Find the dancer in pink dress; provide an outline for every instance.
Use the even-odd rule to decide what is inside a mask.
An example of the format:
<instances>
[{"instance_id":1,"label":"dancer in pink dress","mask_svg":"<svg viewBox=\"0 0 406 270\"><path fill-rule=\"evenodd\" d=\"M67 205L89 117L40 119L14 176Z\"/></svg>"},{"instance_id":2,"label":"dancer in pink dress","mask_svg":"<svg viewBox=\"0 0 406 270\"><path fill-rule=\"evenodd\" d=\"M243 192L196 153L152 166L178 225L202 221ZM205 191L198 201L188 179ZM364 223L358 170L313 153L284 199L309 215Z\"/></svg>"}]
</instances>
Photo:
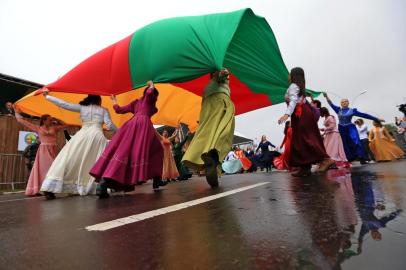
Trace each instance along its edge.
<instances>
[{"instance_id":1,"label":"dancer in pink dress","mask_svg":"<svg viewBox=\"0 0 406 270\"><path fill-rule=\"evenodd\" d=\"M169 137L168 131L164 130L162 134L162 136L160 136L161 141L164 152L163 161L163 166L162 179L169 181L175 181L176 178L179 177L179 173L172 153L172 143L171 141L177 136L178 130L177 130Z\"/></svg>"},{"instance_id":2,"label":"dancer in pink dress","mask_svg":"<svg viewBox=\"0 0 406 270\"><path fill-rule=\"evenodd\" d=\"M153 188L155 189L166 184L162 181L163 159L163 150L159 136L154 128L150 118L158 111L155 105L159 94L152 82L148 82L147 88L145 88L143 97L123 107L118 106L114 96L112 97L116 113L123 114L131 112L135 115L121 127L114 136L99 159L89 173L96 178L99 183L97 194L100 198L108 198L107 187L116 190L132 191L136 185L141 184L153 178Z\"/></svg>"},{"instance_id":3,"label":"dancer in pink dress","mask_svg":"<svg viewBox=\"0 0 406 270\"><path fill-rule=\"evenodd\" d=\"M63 125L53 125L53 118L49 115L45 115L41 116L39 125L34 124L28 121L23 119L21 115L17 111L15 115L17 120L17 121L32 131L36 132L39 136L40 142L41 142L36 155L35 161L32 168L28 181L25 193L27 196L31 196L39 194L42 183L47 173L55 158L58 153L57 148L56 139L57 132L64 129L66 127Z\"/></svg>"},{"instance_id":4,"label":"dancer in pink dress","mask_svg":"<svg viewBox=\"0 0 406 270\"><path fill-rule=\"evenodd\" d=\"M344 149L342 140L339 132L337 126L336 120L334 116L330 115L329 110L323 106L320 110L321 116L325 118L324 123L325 128L321 129L324 133L324 140L323 140L326 151L330 158L336 162L337 167L349 168L350 164L347 160Z\"/></svg>"}]
</instances>

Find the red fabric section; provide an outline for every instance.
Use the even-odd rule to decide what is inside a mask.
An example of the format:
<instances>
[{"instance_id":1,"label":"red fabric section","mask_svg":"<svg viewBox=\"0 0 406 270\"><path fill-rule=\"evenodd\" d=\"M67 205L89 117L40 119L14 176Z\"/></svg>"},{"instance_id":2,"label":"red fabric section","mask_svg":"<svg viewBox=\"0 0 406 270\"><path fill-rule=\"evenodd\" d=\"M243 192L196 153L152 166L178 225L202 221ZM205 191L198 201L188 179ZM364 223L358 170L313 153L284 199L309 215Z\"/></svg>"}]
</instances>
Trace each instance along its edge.
<instances>
[{"instance_id":1,"label":"red fabric section","mask_svg":"<svg viewBox=\"0 0 406 270\"><path fill-rule=\"evenodd\" d=\"M132 89L128 56L128 50L132 35L106 48L85 60L62 77L56 81L46 86L49 89L53 91L75 93L80 93L106 95L116 94L124 92Z\"/></svg>"},{"instance_id":2,"label":"red fabric section","mask_svg":"<svg viewBox=\"0 0 406 270\"><path fill-rule=\"evenodd\" d=\"M271 101L266 94L258 94L253 92L243 83L236 77L230 74L230 80L231 98L235 106L236 110L236 115L242 114L247 112L272 105ZM178 83L173 83L173 85L177 86L201 96L203 95L204 88L210 79L210 75L205 75L194 80L188 82Z\"/></svg>"}]
</instances>

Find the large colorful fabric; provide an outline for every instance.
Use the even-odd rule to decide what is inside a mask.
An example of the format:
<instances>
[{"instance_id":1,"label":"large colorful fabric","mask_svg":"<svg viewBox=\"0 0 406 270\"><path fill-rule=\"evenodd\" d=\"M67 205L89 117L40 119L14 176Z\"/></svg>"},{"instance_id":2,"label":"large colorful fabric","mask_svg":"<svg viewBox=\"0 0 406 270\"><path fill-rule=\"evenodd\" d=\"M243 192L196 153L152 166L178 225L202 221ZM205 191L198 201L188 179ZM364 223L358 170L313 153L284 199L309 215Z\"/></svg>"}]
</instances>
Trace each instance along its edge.
<instances>
[{"instance_id":1,"label":"large colorful fabric","mask_svg":"<svg viewBox=\"0 0 406 270\"><path fill-rule=\"evenodd\" d=\"M142 89L148 80L154 81L160 91L158 105L159 113L152 118L153 123L175 126L181 122L189 125L192 130L196 128L204 86L209 80L208 74L227 66L231 73L230 79L231 97L236 108L236 115L260 108L283 102L285 90L288 86L288 71L284 63L272 30L264 18L254 14L251 9L245 9L234 12L214 14L202 16L181 17L162 20L143 27L131 35L91 56L59 79L47 86L52 94L71 102L79 101L83 94L118 95L119 102L126 103L142 95ZM64 120L70 124L78 124L78 118L50 107L37 97L30 95L17 102L17 106L24 112L36 115L47 113ZM117 115L114 120L119 127L129 118ZM103 105L112 108L109 100L106 96L103 101Z\"/></svg>"}]
</instances>

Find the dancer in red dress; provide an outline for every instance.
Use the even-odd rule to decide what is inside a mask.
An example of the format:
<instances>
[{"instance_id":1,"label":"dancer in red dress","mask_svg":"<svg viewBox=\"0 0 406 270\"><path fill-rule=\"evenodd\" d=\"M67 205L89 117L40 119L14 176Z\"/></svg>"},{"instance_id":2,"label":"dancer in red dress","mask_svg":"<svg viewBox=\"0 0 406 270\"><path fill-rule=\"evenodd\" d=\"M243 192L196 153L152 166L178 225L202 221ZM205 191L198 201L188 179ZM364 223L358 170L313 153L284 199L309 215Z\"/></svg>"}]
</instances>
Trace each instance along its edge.
<instances>
[{"instance_id":1,"label":"dancer in red dress","mask_svg":"<svg viewBox=\"0 0 406 270\"><path fill-rule=\"evenodd\" d=\"M240 161L241 161L243 168L244 171L248 171L251 167L252 166L252 162L246 157L243 150L241 150L237 145L235 153Z\"/></svg>"},{"instance_id":2,"label":"dancer in red dress","mask_svg":"<svg viewBox=\"0 0 406 270\"><path fill-rule=\"evenodd\" d=\"M276 169L281 170L290 170L290 166L289 164L291 147L292 131L290 120L285 123L285 127L284 132L285 136L281 145L280 148L284 147L285 148L283 154L280 156L275 158L274 161L274 165Z\"/></svg>"},{"instance_id":3,"label":"dancer in red dress","mask_svg":"<svg viewBox=\"0 0 406 270\"><path fill-rule=\"evenodd\" d=\"M311 165L314 164L320 163L319 171L326 171L330 166L334 164L334 161L330 159L325 150L322 138L320 134L318 126L315 120L313 109L306 99L305 77L304 70L298 67L292 69L289 75L289 82L291 83L286 93L285 98L288 106L285 114L278 120L279 124L283 123L291 117L292 133L292 138L290 158L289 162L290 166L299 167L299 171L292 174L293 176L300 177L309 176L311 173Z\"/></svg>"}]
</instances>

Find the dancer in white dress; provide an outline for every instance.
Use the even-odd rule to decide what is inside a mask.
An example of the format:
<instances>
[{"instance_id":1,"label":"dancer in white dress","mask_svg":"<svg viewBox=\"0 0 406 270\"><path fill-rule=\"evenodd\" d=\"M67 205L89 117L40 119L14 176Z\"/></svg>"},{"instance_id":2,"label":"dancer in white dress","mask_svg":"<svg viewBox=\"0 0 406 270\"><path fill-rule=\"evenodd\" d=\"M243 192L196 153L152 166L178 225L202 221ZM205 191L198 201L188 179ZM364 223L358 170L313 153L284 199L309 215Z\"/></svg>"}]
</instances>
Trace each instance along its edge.
<instances>
[{"instance_id":1,"label":"dancer in white dress","mask_svg":"<svg viewBox=\"0 0 406 270\"><path fill-rule=\"evenodd\" d=\"M93 177L88 174L90 170L102 153L107 145L108 141L103 133L103 123L105 123L108 129L115 131L116 127L111 120L108 110L100 106L101 102L101 96L90 95L78 104L72 104L52 96L48 96L48 91L44 91L47 100L62 108L70 111L79 112L82 123L82 127L62 149L52 164L41 187L41 191L45 194L47 199L55 199L54 193L61 193L85 195L90 194L95 194L96 188L96 184Z\"/></svg>"}]
</instances>

